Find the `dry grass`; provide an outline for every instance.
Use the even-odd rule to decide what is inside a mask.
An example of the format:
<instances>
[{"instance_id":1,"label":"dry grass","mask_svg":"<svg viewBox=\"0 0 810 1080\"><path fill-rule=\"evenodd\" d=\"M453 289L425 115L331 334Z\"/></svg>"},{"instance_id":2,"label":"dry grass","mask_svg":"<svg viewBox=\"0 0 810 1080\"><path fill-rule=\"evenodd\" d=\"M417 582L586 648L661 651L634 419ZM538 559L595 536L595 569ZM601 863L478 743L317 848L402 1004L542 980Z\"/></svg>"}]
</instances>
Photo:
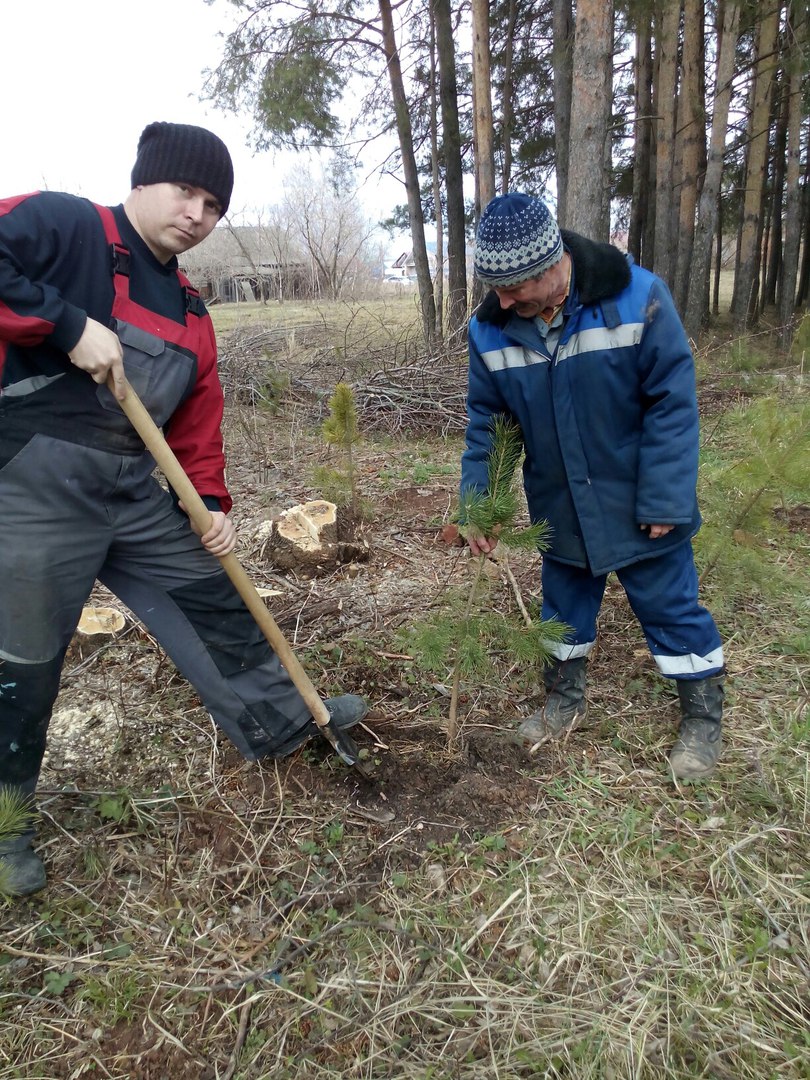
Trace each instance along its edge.
<instances>
[{"instance_id":1,"label":"dry grass","mask_svg":"<svg viewBox=\"0 0 810 1080\"><path fill-rule=\"evenodd\" d=\"M744 583L720 605L709 580L706 601L722 610L729 655L728 746L716 780L674 786L664 765L676 715L672 694L653 672L642 639L618 587L609 586L592 673L589 724L558 751L547 748L512 774L492 758L448 759L440 729L447 699L404 656L398 635L466 568L458 552L431 544L455 489L460 444L453 439L367 441L360 459L363 490L375 507L373 563L356 578L338 574L315 582L282 579L251 563L253 579L278 588L277 607L318 686L367 692L374 710L361 739L389 778L401 777L393 823L375 821L373 800L329 751L316 745L282 762L250 766L218 738L194 695L140 627L65 680L42 784L42 849L51 881L47 893L3 911L0 980L0 1079L283 1080L297 1078L440 1080L630 1080L799 1080L810 1075L810 887L807 856L810 831L807 655L785 648L808 623L808 534L775 531L767 540L774 557L789 559L796 584L791 595ZM256 406L229 404L228 433L240 523L246 530L268 507L307 493L309 469L325 457L309 405L291 400L271 414ZM469 689L467 735L500 738L536 700L536 685L503 659L496 682ZM537 565L527 556L514 567L525 596L536 587Z\"/></svg>"},{"instance_id":2,"label":"dry grass","mask_svg":"<svg viewBox=\"0 0 810 1080\"><path fill-rule=\"evenodd\" d=\"M95 843L111 859L100 879L77 874L74 852L60 858L71 877L4 939L8 962L2 1030L6 1077L114 1076L365 1077L747 1077L807 1075L807 990L806 799L807 763L772 778L767 761L763 778L781 789L780 811L763 813L761 785L740 768L738 751L720 782L697 792L671 790L659 771L632 768L624 756L604 752L595 763L572 756L537 777L537 800L496 835L453 838L424 852L417 842L419 822L396 824L384 838L331 806L309 804L281 768L263 773L264 792L240 792L239 777L213 757L209 772L198 773L199 755L191 755L187 795L132 801L137 828L95 830ZM182 840L191 824L202 821L229 839L227 858L213 842L189 854Z\"/></svg>"},{"instance_id":3,"label":"dry grass","mask_svg":"<svg viewBox=\"0 0 810 1080\"><path fill-rule=\"evenodd\" d=\"M418 299L414 293L397 293L376 299L310 302L304 303L286 302L282 304L275 302L230 304L212 307L211 314L219 337L258 324L269 327L282 327L289 333L300 327L319 325L332 332L337 343L356 341L356 335L366 335L373 330L383 341L398 335L403 330L411 332L415 337L420 321Z\"/></svg>"}]
</instances>

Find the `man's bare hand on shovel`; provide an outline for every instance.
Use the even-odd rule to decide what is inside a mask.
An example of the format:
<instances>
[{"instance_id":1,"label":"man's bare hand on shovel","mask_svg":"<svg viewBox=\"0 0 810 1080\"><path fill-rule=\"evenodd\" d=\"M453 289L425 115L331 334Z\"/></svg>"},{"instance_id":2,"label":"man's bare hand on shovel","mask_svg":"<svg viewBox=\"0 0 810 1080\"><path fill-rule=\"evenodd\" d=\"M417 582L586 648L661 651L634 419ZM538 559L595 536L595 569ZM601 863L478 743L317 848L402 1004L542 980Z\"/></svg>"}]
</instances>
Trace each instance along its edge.
<instances>
[{"instance_id":1,"label":"man's bare hand on shovel","mask_svg":"<svg viewBox=\"0 0 810 1080\"><path fill-rule=\"evenodd\" d=\"M107 383L111 379L112 384L110 388L118 400L123 400L126 394L126 383L123 362L123 352L120 340L114 332L95 320L88 318L82 336L68 355L72 363L77 367L89 373L94 381L99 384Z\"/></svg>"},{"instance_id":2,"label":"man's bare hand on shovel","mask_svg":"<svg viewBox=\"0 0 810 1080\"><path fill-rule=\"evenodd\" d=\"M192 519L190 519L191 528L201 539L203 546L212 554L219 557L229 554L236 546L236 533L234 525L230 518L222 512L216 511L210 511L211 523L209 529L203 534ZM178 504L183 511L188 512L182 501Z\"/></svg>"}]
</instances>

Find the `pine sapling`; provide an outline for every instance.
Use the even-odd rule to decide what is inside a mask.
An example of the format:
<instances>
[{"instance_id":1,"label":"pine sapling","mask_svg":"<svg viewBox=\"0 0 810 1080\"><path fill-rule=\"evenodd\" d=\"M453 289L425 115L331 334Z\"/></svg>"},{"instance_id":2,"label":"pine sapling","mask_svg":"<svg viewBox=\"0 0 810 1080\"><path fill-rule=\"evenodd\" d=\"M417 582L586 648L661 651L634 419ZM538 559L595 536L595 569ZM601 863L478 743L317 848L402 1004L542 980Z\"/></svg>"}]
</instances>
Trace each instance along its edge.
<instances>
[{"instance_id":1,"label":"pine sapling","mask_svg":"<svg viewBox=\"0 0 810 1080\"><path fill-rule=\"evenodd\" d=\"M449 597L449 611L417 629L413 644L426 666L433 668L450 660L453 672L447 728L448 745L452 745L459 735L458 702L461 677L479 674L487 666L491 653L498 651L509 655L522 664L542 663L548 659L550 646L564 639L569 627L553 620L535 621L530 619L516 588L516 595L524 617L521 625L505 613L485 604L486 594L484 569L488 556L479 554L476 558L475 574L469 592L462 598ZM487 491L466 490L462 492L457 513L460 534L466 538L473 536L497 537L499 549L533 552L547 547L548 527L544 521L523 528L516 524L521 504L516 473L524 451L520 428L506 417L495 417L492 426L491 446L487 461ZM514 589L517 582L508 573ZM503 558L500 564L509 566Z\"/></svg>"},{"instance_id":2,"label":"pine sapling","mask_svg":"<svg viewBox=\"0 0 810 1080\"><path fill-rule=\"evenodd\" d=\"M717 468L703 467L704 490L714 505L700 542L711 545L700 576L702 584L735 546L749 534L763 533L770 527L775 506L792 498L803 499L810 470L810 406L801 402L790 408L775 398L767 397L746 408L733 410L728 419L729 426L746 448L745 455Z\"/></svg>"},{"instance_id":3,"label":"pine sapling","mask_svg":"<svg viewBox=\"0 0 810 1080\"><path fill-rule=\"evenodd\" d=\"M356 406L353 391L348 384L341 382L336 385L334 393L329 402L330 414L321 427L322 433L327 442L340 448L344 456L345 470L342 474L337 470L319 470L318 475L321 482L330 483L333 488L341 489L348 492L351 515L355 520L358 516L358 500L353 449L360 444L360 438Z\"/></svg>"}]
</instances>

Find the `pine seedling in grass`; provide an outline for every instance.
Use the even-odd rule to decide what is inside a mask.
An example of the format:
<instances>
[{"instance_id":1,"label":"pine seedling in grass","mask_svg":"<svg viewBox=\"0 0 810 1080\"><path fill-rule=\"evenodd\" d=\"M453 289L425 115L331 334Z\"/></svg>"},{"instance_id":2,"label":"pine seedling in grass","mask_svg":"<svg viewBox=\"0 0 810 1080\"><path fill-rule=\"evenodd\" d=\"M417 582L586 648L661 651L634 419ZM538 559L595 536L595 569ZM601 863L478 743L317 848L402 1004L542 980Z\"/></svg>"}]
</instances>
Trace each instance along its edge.
<instances>
[{"instance_id":1,"label":"pine seedling in grass","mask_svg":"<svg viewBox=\"0 0 810 1080\"><path fill-rule=\"evenodd\" d=\"M0 845L19 836L30 828L35 819L36 815L28 799L17 791L6 788L0 786ZM10 892L8 884L6 870L0 856L0 896L8 896Z\"/></svg>"},{"instance_id":2,"label":"pine seedling in grass","mask_svg":"<svg viewBox=\"0 0 810 1080\"><path fill-rule=\"evenodd\" d=\"M724 562L731 571L741 561L746 562L746 574L756 573L750 559L741 559L744 549L760 536L763 544L776 507L806 498L806 483L810 470L810 404L804 401L792 403L770 397L760 399L748 407L732 410L726 422L726 432L733 442L734 458L716 463L704 462L701 472L704 496L711 507L699 544L707 552L700 577L701 583ZM774 569L762 567L767 576Z\"/></svg>"},{"instance_id":3,"label":"pine seedling in grass","mask_svg":"<svg viewBox=\"0 0 810 1080\"><path fill-rule=\"evenodd\" d=\"M335 502L348 503L353 519L358 518L358 500L353 450L360 442L360 438L356 406L353 391L348 384L342 382L337 384L329 402L330 414L321 427L322 433L327 442L338 447L343 453L345 466L344 470L321 468L316 470L315 478L323 490L328 490Z\"/></svg>"},{"instance_id":4,"label":"pine seedling in grass","mask_svg":"<svg viewBox=\"0 0 810 1080\"><path fill-rule=\"evenodd\" d=\"M564 639L570 628L554 620L534 621L528 615L504 556L501 561L514 588L523 617L522 623L517 623L513 617L486 604L487 582L484 573L487 555L478 555L471 588L465 595L449 595L447 610L414 630L411 643L424 667L434 669L451 665L453 674L447 728L448 746L458 738L458 697L462 677L480 677L490 664L490 657L495 654L508 655L522 665L542 664L548 659L550 646ZM540 522L524 528L517 525L520 502L517 473L524 450L520 428L507 418L500 416L493 419L491 445L487 461L488 486L486 491L466 490L462 492L457 513L460 534L466 538L472 535L497 537L499 548L532 552L546 549L549 531L547 523Z\"/></svg>"}]
</instances>

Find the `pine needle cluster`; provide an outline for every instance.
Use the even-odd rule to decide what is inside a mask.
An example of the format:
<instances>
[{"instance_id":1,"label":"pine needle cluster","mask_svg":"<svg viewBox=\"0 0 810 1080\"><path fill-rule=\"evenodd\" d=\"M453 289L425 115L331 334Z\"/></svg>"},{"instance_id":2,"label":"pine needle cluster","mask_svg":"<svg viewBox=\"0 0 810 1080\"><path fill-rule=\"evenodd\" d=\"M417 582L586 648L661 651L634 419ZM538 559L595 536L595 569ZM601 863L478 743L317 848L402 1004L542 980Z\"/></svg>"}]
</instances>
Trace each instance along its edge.
<instances>
[{"instance_id":1,"label":"pine needle cluster","mask_svg":"<svg viewBox=\"0 0 810 1080\"><path fill-rule=\"evenodd\" d=\"M28 799L17 791L4 787L0 787L0 851L4 842L11 840L20 835L31 827L36 816ZM9 895L9 888L2 859L0 859L0 896Z\"/></svg>"},{"instance_id":2,"label":"pine needle cluster","mask_svg":"<svg viewBox=\"0 0 810 1080\"><path fill-rule=\"evenodd\" d=\"M505 547L524 551L543 550L547 544L549 529L547 523L541 522L522 528L515 527L521 503L518 473L523 454L523 438L519 427L507 417L498 416L493 419L491 448L487 461L488 484L485 492L467 488L461 494L457 515L460 533L466 538L472 533L488 537L496 537Z\"/></svg>"},{"instance_id":3,"label":"pine needle cluster","mask_svg":"<svg viewBox=\"0 0 810 1080\"><path fill-rule=\"evenodd\" d=\"M497 673L497 661L504 660L522 667L532 667L547 660L552 646L565 640L571 628L555 620L534 620L528 626L514 614L487 605L486 610L466 611L468 595L460 592L446 594L444 609L433 618L417 625L409 632L408 646L417 657L420 666L443 677L451 663L456 663L463 678L490 678ZM478 602L482 610L488 595L478 590Z\"/></svg>"},{"instance_id":4,"label":"pine needle cluster","mask_svg":"<svg viewBox=\"0 0 810 1080\"><path fill-rule=\"evenodd\" d=\"M775 512L807 499L807 478L810 474L810 401L789 402L773 397L766 397L746 406L731 410L704 453L700 476L700 495L706 522L696 541L702 566L701 578L716 577L720 583L744 577L748 583L770 588L777 586L778 575L766 540L775 526Z\"/></svg>"},{"instance_id":5,"label":"pine needle cluster","mask_svg":"<svg viewBox=\"0 0 810 1080\"><path fill-rule=\"evenodd\" d=\"M360 438L356 405L353 391L348 384L341 382L336 385L335 390L329 402L330 416L323 422L322 432L327 442L338 446L348 454L359 443Z\"/></svg>"}]
</instances>

